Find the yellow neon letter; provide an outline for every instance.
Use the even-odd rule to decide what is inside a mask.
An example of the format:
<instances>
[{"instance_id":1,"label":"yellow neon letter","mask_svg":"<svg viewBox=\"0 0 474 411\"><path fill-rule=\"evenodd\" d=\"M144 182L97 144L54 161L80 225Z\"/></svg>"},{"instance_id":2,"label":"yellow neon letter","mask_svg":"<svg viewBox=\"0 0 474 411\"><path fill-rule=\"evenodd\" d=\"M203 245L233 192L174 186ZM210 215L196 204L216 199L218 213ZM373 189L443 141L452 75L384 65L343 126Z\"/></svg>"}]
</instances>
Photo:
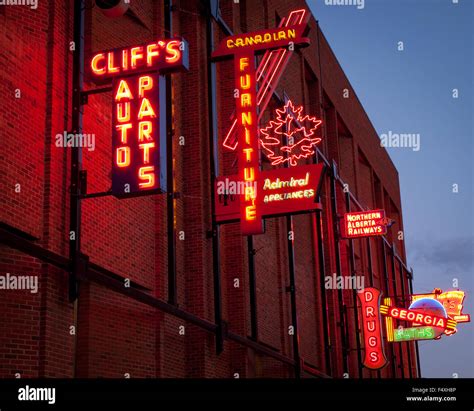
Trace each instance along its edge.
<instances>
[{"instance_id":1,"label":"yellow neon letter","mask_svg":"<svg viewBox=\"0 0 474 411\"><path fill-rule=\"evenodd\" d=\"M158 47L156 43L152 43L147 46L147 66L152 66L153 62L153 58L159 56L159 54Z\"/></svg>"},{"instance_id":2,"label":"yellow neon letter","mask_svg":"<svg viewBox=\"0 0 474 411\"><path fill-rule=\"evenodd\" d=\"M153 129L152 128L152 122L150 121L141 121L143 122L139 122L138 127L139 125L139 134L138 132L139 138L139 142L140 142L144 141L145 137L147 140L153 140L152 136L151 135Z\"/></svg>"},{"instance_id":3,"label":"yellow neon letter","mask_svg":"<svg viewBox=\"0 0 474 411\"><path fill-rule=\"evenodd\" d=\"M139 111L138 115L138 119L141 119L145 117L156 117L156 115L148 99L147 98L143 98Z\"/></svg>"},{"instance_id":4,"label":"yellow neon letter","mask_svg":"<svg viewBox=\"0 0 474 411\"><path fill-rule=\"evenodd\" d=\"M251 94L249 93L245 93L241 94L241 107L251 106L252 105L251 98Z\"/></svg>"},{"instance_id":5,"label":"yellow neon letter","mask_svg":"<svg viewBox=\"0 0 474 411\"><path fill-rule=\"evenodd\" d=\"M140 188L149 188L154 186L155 184L154 166L148 166L144 167L139 168L139 179L142 180L147 180L144 182L140 182L139 185Z\"/></svg>"},{"instance_id":6,"label":"yellow neon letter","mask_svg":"<svg viewBox=\"0 0 474 411\"><path fill-rule=\"evenodd\" d=\"M245 90L250 88L251 84L251 79L249 74L244 75L246 76L240 76L240 86L242 90Z\"/></svg>"},{"instance_id":7,"label":"yellow neon letter","mask_svg":"<svg viewBox=\"0 0 474 411\"><path fill-rule=\"evenodd\" d=\"M254 205L250 205L245 208L245 212L246 220L250 221L256 219L256 208Z\"/></svg>"},{"instance_id":8,"label":"yellow neon letter","mask_svg":"<svg viewBox=\"0 0 474 411\"><path fill-rule=\"evenodd\" d=\"M144 96L144 91L148 91L148 90L152 89L153 85L153 79L149 76L143 76L139 78L139 96L140 98Z\"/></svg>"},{"instance_id":9,"label":"yellow neon letter","mask_svg":"<svg viewBox=\"0 0 474 411\"><path fill-rule=\"evenodd\" d=\"M131 50L131 67L134 68L137 66L137 60L142 59L143 59L143 47L141 46L137 47L133 47Z\"/></svg>"},{"instance_id":10,"label":"yellow neon letter","mask_svg":"<svg viewBox=\"0 0 474 411\"><path fill-rule=\"evenodd\" d=\"M99 53L92 58L91 63L91 68L94 73L98 75L101 75L106 73L106 68L105 66L101 68L98 67L98 62L101 60L105 60L105 57L103 53Z\"/></svg>"},{"instance_id":11,"label":"yellow neon letter","mask_svg":"<svg viewBox=\"0 0 474 411\"><path fill-rule=\"evenodd\" d=\"M126 122L130 121L130 102L127 102L123 103L118 103L117 106L117 121L120 122ZM123 109L125 106L125 114Z\"/></svg>"},{"instance_id":12,"label":"yellow neon letter","mask_svg":"<svg viewBox=\"0 0 474 411\"><path fill-rule=\"evenodd\" d=\"M244 71L245 69L245 67L249 66L249 59L248 57L244 57L239 59L239 65L240 71Z\"/></svg>"},{"instance_id":13,"label":"yellow neon letter","mask_svg":"<svg viewBox=\"0 0 474 411\"><path fill-rule=\"evenodd\" d=\"M118 167L128 167L130 164L130 147L124 146L125 147L120 147L116 149L116 163Z\"/></svg>"},{"instance_id":14,"label":"yellow neon letter","mask_svg":"<svg viewBox=\"0 0 474 411\"><path fill-rule=\"evenodd\" d=\"M132 124L130 123L126 123L128 124L121 124L116 126L116 129L121 131L121 142L125 144L127 143L127 130L132 128Z\"/></svg>"},{"instance_id":15,"label":"yellow neon letter","mask_svg":"<svg viewBox=\"0 0 474 411\"><path fill-rule=\"evenodd\" d=\"M248 167L244 168L244 180L247 181L253 181L255 178L254 168L252 167Z\"/></svg>"},{"instance_id":16,"label":"yellow neon letter","mask_svg":"<svg viewBox=\"0 0 474 411\"><path fill-rule=\"evenodd\" d=\"M148 164L150 161L150 149L155 147L155 143L153 142L151 143L147 143L141 144L140 143L139 148L144 150L143 153L143 162L144 164Z\"/></svg>"},{"instance_id":17,"label":"yellow neon letter","mask_svg":"<svg viewBox=\"0 0 474 411\"><path fill-rule=\"evenodd\" d=\"M129 99L133 99L133 96L126 81L127 80L120 80L120 81L115 98L115 101L119 101L123 98Z\"/></svg>"}]
</instances>

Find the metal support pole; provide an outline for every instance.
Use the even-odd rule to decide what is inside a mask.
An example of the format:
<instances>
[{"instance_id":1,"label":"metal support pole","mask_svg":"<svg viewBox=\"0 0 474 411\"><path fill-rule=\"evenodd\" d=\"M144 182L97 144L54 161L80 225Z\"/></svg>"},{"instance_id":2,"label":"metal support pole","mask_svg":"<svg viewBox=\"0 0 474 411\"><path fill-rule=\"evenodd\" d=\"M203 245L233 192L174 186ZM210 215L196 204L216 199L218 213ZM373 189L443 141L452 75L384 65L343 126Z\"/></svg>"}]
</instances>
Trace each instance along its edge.
<instances>
[{"instance_id":1,"label":"metal support pole","mask_svg":"<svg viewBox=\"0 0 474 411\"><path fill-rule=\"evenodd\" d=\"M403 302L406 307L407 304L407 299L404 281L404 277L403 266L401 260L399 260L399 268L401 283ZM411 380L412 376L411 357L410 343L409 341L406 346L407 348L407 353L409 368L409 377Z\"/></svg>"},{"instance_id":2,"label":"metal support pole","mask_svg":"<svg viewBox=\"0 0 474 411\"><path fill-rule=\"evenodd\" d=\"M177 305L177 289L176 266L176 238L175 215L174 180L173 153L173 132L171 76L168 73L165 77L166 115L166 168L167 192L166 196L167 204L167 232L168 254L168 302L173 305ZM164 18L165 38L170 38L172 30L172 0L165 0L164 5Z\"/></svg>"},{"instance_id":3,"label":"metal support pole","mask_svg":"<svg viewBox=\"0 0 474 411\"><path fill-rule=\"evenodd\" d=\"M397 304L396 296L398 295L396 280L396 276L395 255L395 245L392 241L391 250L391 264L392 278L394 294L394 299ZM401 378L403 379L405 378L404 371L404 367L403 363L404 363L403 349L402 344L398 344L400 358L398 366L400 370L401 374Z\"/></svg>"},{"instance_id":4,"label":"metal support pole","mask_svg":"<svg viewBox=\"0 0 474 411\"><path fill-rule=\"evenodd\" d=\"M286 216L287 230L287 235L289 274L290 287L289 285L292 322L293 330L293 357L295 361L295 378L301 378L301 366L299 346L298 323L296 293L296 284L294 260L294 244L293 235L290 235L290 232L293 233L293 223L292 216Z\"/></svg>"},{"instance_id":5,"label":"metal support pole","mask_svg":"<svg viewBox=\"0 0 474 411\"><path fill-rule=\"evenodd\" d=\"M331 200L332 216L334 240L335 249L336 269L338 277L342 275L339 242L340 244L338 227L339 221L337 211L336 183L337 173L337 167L335 162L333 161L330 175L331 181ZM342 290L338 288L337 294L339 310L341 339L343 362L343 372L348 374L348 349L345 330L346 327L345 322L345 310Z\"/></svg>"},{"instance_id":6,"label":"metal support pole","mask_svg":"<svg viewBox=\"0 0 474 411\"><path fill-rule=\"evenodd\" d=\"M220 254L219 241L220 228L215 219L215 199L214 184L219 172L218 169L218 159L217 148L218 142L217 129L216 88L216 70L215 63L211 61L211 55L214 48L214 32L212 20L212 15L210 7L210 2L207 2L207 10L206 29L208 66L207 70L208 92L208 113L210 142L210 163L211 183L210 198L212 218L212 251L213 273L214 297L214 312L215 322L217 326L216 331L216 353L219 354L223 351L224 339L224 330L222 316L221 286L220 265Z\"/></svg>"},{"instance_id":7,"label":"metal support pole","mask_svg":"<svg viewBox=\"0 0 474 411\"><path fill-rule=\"evenodd\" d=\"M372 287L374 286L373 273L372 255L371 248L370 238L369 236L366 240L367 249L368 265L370 285Z\"/></svg>"},{"instance_id":8,"label":"metal support pole","mask_svg":"<svg viewBox=\"0 0 474 411\"><path fill-rule=\"evenodd\" d=\"M78 284L77 279L80 268L81 232L81 207L80 196L81 192L80 181L80 173L82 166L82 152L80 147L71 147L71 163L70 210L69 233L69 257L70 261L69 284L69 301L72 302L76 301L78 294ZM84 25L85 5L83 0L79 0L74 3L74 36L75 50L73 55L72 96L73 101L72 122L72 133L77 134L82 133L83 116L82 111L82 101L81 96L83 85L84 59Z\"/></svg>"},{"instance_id":9,"label":"metal support pole","mask_svg":"<svg viewBox=\"0 0 474 411\"><path fill-rule=\"evenodd\" d=\"M415 341L416 362L417 362L417 377L420 378L421 378L421 366L420 361L419 350L418 341ZM412 268L410 272L411 274L409 284L409 292L411 296L414 293L413 290L413 272Z\"/></svg>"},{"instance_id":10,"label":"metal support pole","mask_svg":"<svg viewBox=\"0 0 474 411\"><path fill-rule=\"evenodd\" d=\"M329 321L328 320L329 310L327 302L325 283L326 274L325 269L324 248L322 234L322 211L318 211L312 215L315 227L317 243L317 247L319 267L319 277L321 288L321 305L323 312L322 311L323 330L325 361L325 373L332 376L331 363L331 351L332 349L330 339ZM318 198L318 202L320 202L320 198Z\"/></svg>"},{"instance_id":11,"label":"metal support pole","mask_svg":"<svg viewBox=\"0 0 474 411\"><path fill-rule=\"evenodd\" d=\"M388 271L387 267L386 248L385 243L383 238L381 238L382 250L383 263L385 290L385 295L388 296L389 294L389 286ZM392 378L396 378L397 374L396 369L396 365L395 363L396 359L393 344L389 344L391 353L392 361L391 360Z\"/></svg>"},{"instance_id":12,"label":"metal support pole","mask_svg":"<svg viewBox=\"0 0 474 411\"><path fill-rule=\"evenodd\" d=\"M352 291L353 302L354 320L355 324L354 325L356 332L356 348L357 352L358 368L359 378L363 377L362 361L361 344L361 333L359 321L357 290L354 288ZM349 242L349 259L350 265L351 275L356 275L355 262L355 257L353 240L351 239ZM346 212L351 212L350 194L345 192L345 198Z\"/></svg>"},{"instance_id":13,"label":"metal support pole","mask_svg":"<svg viewBox=\"0 0 474 411\"><path fill-rule=\"evenodd\" d=\"M247 237L248 258L249 284L250 313L251 337L253 340L258 341L258 324L257 301L256 285L255 260L255 253L253 243L253 239L252 235Z\"/></svg>"}]
</instances>

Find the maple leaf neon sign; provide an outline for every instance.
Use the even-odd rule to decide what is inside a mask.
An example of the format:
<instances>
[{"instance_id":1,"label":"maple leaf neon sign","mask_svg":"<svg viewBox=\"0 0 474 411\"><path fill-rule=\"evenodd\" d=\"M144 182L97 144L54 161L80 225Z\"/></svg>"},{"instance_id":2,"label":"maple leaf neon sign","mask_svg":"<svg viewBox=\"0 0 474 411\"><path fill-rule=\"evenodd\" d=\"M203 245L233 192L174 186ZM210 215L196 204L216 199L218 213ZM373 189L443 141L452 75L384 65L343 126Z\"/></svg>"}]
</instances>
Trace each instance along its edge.
<instances>
[{"instance_id":1,"label":"maple leaf neon sign","mask_svg":"<svg viewBox=\"0 0 474 411\"><path fill-rule=\"evenodd\" d=\"M290 166L296 166L298 159L307 158L315 153L315 146L321 141L321 137L314 137L314 133L322 122L314 117L302 114L303 106L295 107L289 99L282 109L276 109L276 120L271 120L267 127L260 129L261 136L260 144L272 165L279 165L288 162Z\"/></svg>"}]
</instances>

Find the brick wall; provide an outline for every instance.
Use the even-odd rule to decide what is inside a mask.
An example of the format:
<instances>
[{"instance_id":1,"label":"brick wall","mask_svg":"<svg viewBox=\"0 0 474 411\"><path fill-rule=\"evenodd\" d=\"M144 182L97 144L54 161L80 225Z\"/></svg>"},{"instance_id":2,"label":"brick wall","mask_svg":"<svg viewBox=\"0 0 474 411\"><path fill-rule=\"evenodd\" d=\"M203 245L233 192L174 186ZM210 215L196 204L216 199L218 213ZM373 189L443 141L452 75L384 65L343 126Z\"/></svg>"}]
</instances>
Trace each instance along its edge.
<instances>
[{"instance_id":1,"label":"brick wall","mask_svg":"<svg viewBox=\"0 0 474 411\"><path fill-rule=\"evenodd\" d=\"M67 302L67 273L3 246L0 255L2 273L28 273L40 276L40 293L0 291L0 376L7 377L19 372L24 376L111 377L230 377L293 376L291 367L227 340L222 354L216 357L214 337L201 329L92 283L82 283L77 305ZM24 7L8 8L0 16L0 62L9 69L0 71L0 136L2 142L0 220L36 238L43 247L68 256L69 152L54 145L56 134L70 130L72 58L72 2L41 1L36 12ZM211 227L211 138L208 118L206 21L196 0L175 1L172 34L184 36L190 46L190 72L172 74L173 114L173 160L176 197L175 206L177 296L179 307L210 321L214 321L212 239L207 235ZM327 158L337 162L343 178L364 205L378 204L377 192L400 228L402 215L397 172L384 149L377 143L379 138L321 32L319 36L314 18L309 22L311 46L294 54L277 88L278 93L286 92L296 102L323 119L321 148ZM84 200L82 208L82 250L91 261L145 287L153 295L166 301L168 276L166 196L156 196L122 200L109 197ZM324 354L330 352L334 377L343 376L339 309L336 290L327 290L328 312L322 307L315 219L311 214L293 217L296 286L300 355L312 367L325 371ZM287 239L289 228L284 217L266 220L266 234L254 237L259 342L291 358L294 340L288 331L292 323L290 299ZM240 235L238 223L221 227L220 248L223 317L230 331L243 336L250 336L248 250L246 239ZM86 54L100 50L142 43L163 36L164 18L160 2L139 0L132 3L133 15L109 20L95 8L86 11ZM83 167L88 172L88 193L109 190L111 166L111 92L92 96L84 107L84 132L96 134L96 150L84 150ZM293 9L305 7L304 1L267 0L234 2L221 0L221 16L235 33L273 27ZM231 174L236 172L235 154L220 147L233 111L233 63L224 61L217 66L219 174ZM329 183L326 178L321 193L326 276L336 272ZM364 247L356 243L357 271L367 276L367 255ZM382 283L381 255L374 242L373 259L377 282ZM330 350L323 345L322 316L328 315L331 340ZM350 274L346 242L341 242L342 274ZM357 357L353 350L349 356L349 376L357 373ZM350 345L355 347L355 324L349 314ZM344 290L343 299L348 307L354 304L351 292ZM338 191L338 214L344 211L343 195ZM214 24L216 43L225 36ZM397 240L397 250L404 256L403 242ZM343 99L344 88L350 89L350 98ZM15 89L21 89L21 99L15 99ZM280 104L273 99L269 107L276 109ZM85 89L97 87L86 79ZM321 74L319 70L318 51L321 55ZM364 370L364 376L377 376ZM381 187L372 187L377 179Z\"/></svg>"}]
</instances>

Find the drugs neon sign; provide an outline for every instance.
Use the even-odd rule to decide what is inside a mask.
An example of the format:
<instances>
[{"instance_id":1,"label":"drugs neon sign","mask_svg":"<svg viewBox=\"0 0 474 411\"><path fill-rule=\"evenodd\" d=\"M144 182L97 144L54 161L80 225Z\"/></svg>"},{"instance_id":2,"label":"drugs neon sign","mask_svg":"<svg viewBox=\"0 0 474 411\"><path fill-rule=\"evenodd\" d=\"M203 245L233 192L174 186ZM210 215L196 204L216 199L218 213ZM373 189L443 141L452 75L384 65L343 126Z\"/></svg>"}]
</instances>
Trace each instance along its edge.
<instances>
[{"instance_id":1,"label":"drugs neon sign","mask_svg":"<svg viewBox=\"0 0 474 411\"><path fill-rule=\"evenodd\" d=\"M363 333L365 345L365 355L363 363L366 368L373 369L379 369L385 366L387 362L384 351L383 342L382 331L379 308L381 295L380 291L374 288L366 288L358 292L358 297L361 304L362 312Z\"/></svg>"}]
</instances>

